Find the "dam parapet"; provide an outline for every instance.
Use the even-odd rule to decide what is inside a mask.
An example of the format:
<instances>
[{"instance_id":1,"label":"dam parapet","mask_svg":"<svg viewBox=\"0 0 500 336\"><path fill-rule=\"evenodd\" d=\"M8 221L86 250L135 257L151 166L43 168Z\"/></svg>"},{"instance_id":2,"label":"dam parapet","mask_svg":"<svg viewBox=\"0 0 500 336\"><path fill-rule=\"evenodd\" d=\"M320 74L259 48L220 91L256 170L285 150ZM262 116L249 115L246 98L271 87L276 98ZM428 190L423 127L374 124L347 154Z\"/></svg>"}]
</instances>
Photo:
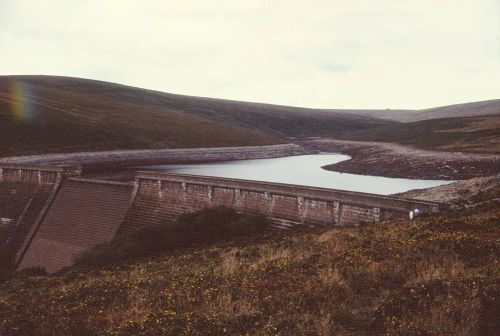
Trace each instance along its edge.
<instances>
[{"instance_id":1,"label":"dam parapet","mask_svg":"<svg viewBox=\"0 0 500 336\"><path fill-rule=\"evenodd\" d=\"M223 205L245 212L256 212L266 215L279 227L286 227L294 225L344 225L364 223L379 223L394 218L408 217L408 212L417 208L423 213L434 213L448 208L448 204L423 201L380 195L340 190L275 183L168 173L138 172L136 179L138 188L134 203L127 216L123 230L130 231L138 229L144 221L144 216L148 216L147 222L158 224L166 218L174 219L181 214L198 210L207 207Z\"/></svg>"},{"instance_id":2,"label":"dam parapet","mask_svg":"<svg viewBox=\"0 0 500 336\"><path fill-rule=\"evenodd\" d=\"M80 176L82 171L81 167L77 166L69 166L63 165L59 166L41 165L15 164L0 164L0 182L27 183L55 183L59 179L74 176Z\"/></svg>"}]
</instances>

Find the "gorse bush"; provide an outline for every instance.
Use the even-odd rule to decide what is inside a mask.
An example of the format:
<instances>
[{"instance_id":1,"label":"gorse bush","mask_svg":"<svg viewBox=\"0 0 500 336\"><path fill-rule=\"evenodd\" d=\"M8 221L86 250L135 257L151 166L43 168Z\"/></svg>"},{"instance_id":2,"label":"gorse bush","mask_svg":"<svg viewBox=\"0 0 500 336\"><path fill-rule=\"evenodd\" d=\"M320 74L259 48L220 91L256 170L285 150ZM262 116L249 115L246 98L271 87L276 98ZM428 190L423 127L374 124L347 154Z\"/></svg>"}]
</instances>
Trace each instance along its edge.
<instances>
[{"instance_id":1,"label":"gorse bush","mask_svg":"<svg viewBox=\"0 0 500 336\"><path fill-rule=\"evenodd\" d=\"M257 214L242 214L237 212L233 209L223 206L218 207L209 208L192 213L182 215L178 220L182 229L190 235L190 239L196 242L212 241L237 237L242 237L259 233L266 229L269 224L265 216Z\"/></svg>"},{"instance_id":2,"label":"gorse bush","mask_svg":"<svg viewBox=\"0 0 500 336\"><path fill-rule=\"evenodd\" d=\"M21 270L14 273L15 278L28 278L32 276L38 276L47 275L45 268L39 266L35 266L33 267L25 268Z\"/></svg>"},{"instance_id":3,"label":"gorse bush","mask_svg":"<svg viewBox=\"0 0 500 336\"><path fill-rule=\"evenodd\" d=\"M27 278L32 277L30 276L46 275L45 269L41 267L34 267L26 268L20 271L15 271L16 267L15 266L14 260L13 260L7 256L0 255L0 283L16 278L20 279Z\"/></svg>"},{"instance_id":4,"label":"gorse bush","mask_svg":"<svg viewBox=\"0 0 500 336\"><path fill-rule=\"evenodd\" d=\"M0 283L1 283L12 278L14 270L14 265L6 256L0 255Z\"/></svg>"},{"instance_id":5,"label":"gorse bush","mask_svg":"<svg viewBox=\"0 0 500 336\"><path fill-rule=\"evenodd\" d=\"M206 244L259 234L269 226L269 222L264 216L256 214L246 214L238 213L233 208L219 207L207 208L196 212L183 215L176 221L167 221L160 225L145 228L130 234L118 237L109 243L98 246L76 258L75 265L80 266L102 265L120 262L124 260L150 256L180 248Z\"/></svg>"},{"instance_id":6,"label":"gorse bush","mask_svg":"<svg viewBox=\"0 0 500 336\"><path fill-rule=\"evenodd\" d=\"M0 283L12 279L16 274L15 269L16 269L14 257L10 254L6 253L2 253L1 255L0 253Z\"/></svg>"}]
</instances>

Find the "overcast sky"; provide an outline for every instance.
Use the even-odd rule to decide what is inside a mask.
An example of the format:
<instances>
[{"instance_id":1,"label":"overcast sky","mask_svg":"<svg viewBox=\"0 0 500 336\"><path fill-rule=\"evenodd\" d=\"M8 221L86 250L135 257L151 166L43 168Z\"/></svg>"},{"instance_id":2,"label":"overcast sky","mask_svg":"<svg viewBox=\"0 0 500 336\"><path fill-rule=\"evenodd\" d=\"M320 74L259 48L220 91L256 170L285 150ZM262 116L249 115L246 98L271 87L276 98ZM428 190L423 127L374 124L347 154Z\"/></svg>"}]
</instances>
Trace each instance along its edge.
<instances>
[{"instance_id":1,"label":"overcast sky","mask_svg":"<svg viewBox=\"0 0 500 336\"><path fill-rule=\"evenodd\" d=\"M39 74L72 76L103 80L174 93L312 107L337 108L422 108L471 101L500 98L500 0L310 0L306 1L280 0L160 0L156 1L98 0L0 0L0 74Z\"/></svg>"}]
</instances>

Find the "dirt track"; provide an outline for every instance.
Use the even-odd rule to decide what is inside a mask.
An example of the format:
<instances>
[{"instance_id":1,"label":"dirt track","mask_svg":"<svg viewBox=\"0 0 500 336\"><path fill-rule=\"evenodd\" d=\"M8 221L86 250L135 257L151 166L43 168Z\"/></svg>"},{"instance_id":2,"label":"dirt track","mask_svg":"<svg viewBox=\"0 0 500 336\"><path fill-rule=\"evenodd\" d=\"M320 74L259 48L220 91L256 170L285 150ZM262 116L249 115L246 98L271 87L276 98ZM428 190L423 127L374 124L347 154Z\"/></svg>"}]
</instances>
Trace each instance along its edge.
<instances>
[{"instance_id":1,"label":"dirt track","mask_svg":"<svg viewBox=\"0 0 500 336\"><path fill-rule=\"evenodd\" d=\"M337 152L350 155L353 159L324 167L325 169L348 173L403 178L428 179L462 180L493 175L500 173L500 155L494 154L479 154L448 152L442 152L423 150L391 143L384 143L349 141L329 139L312 139L300 143L307 148L324 151Z\"/></svg>"}]
</instances>

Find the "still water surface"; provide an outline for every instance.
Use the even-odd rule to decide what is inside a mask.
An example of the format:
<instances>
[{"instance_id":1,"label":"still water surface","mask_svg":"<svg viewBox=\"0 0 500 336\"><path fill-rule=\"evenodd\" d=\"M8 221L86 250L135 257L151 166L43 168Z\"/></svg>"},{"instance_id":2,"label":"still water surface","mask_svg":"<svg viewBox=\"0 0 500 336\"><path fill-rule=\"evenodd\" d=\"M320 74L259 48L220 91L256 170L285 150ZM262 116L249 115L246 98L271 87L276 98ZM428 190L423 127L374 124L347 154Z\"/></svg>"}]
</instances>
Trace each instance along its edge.
<instances>
[{"instance_id":1,"label":"still water surface","mask_svg":"<svg viewBox=\"0 0 500 336\"><path fill-rule=\"evenodd\" d=\"M436 180L418 180L359 175L334 172L323 169L320 167L350 159L349 156L338 154L324 154L302 155L278 158L245 160L198 164L157 165L140 167L141 170L161 170L177 173L264 181L346 190L373 193L386 195L414 189L426 188L450 183L454 181Z\"/></svg>"}]
</instances>

